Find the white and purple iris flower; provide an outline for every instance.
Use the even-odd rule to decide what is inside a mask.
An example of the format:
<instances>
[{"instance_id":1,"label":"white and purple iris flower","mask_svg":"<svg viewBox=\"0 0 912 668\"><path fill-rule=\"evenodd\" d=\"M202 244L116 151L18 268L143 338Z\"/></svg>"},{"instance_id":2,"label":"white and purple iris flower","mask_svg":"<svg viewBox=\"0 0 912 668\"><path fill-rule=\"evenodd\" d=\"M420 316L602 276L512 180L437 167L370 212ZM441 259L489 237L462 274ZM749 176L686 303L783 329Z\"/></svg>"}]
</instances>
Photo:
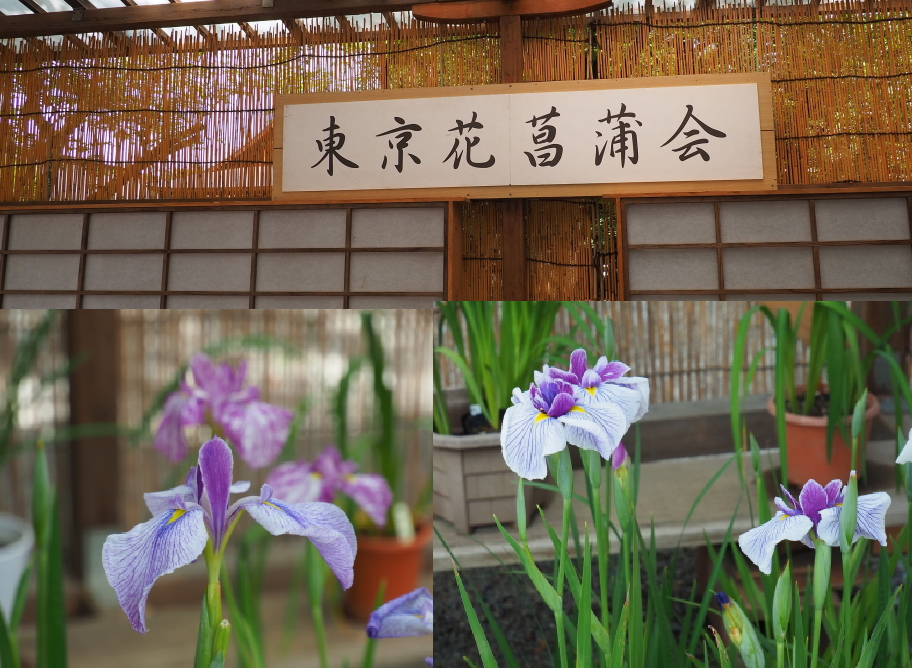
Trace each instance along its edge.
<instances>
[{"instance_id":1,"label":"white and purple iris flower","mask_svg":"<svg viewBox=\"0 0 912 668\"><path fill-rule=\"evenodd\" d=\"M229 536L243 510L273 535L292 534L307 537L316 547L344 588L351 587L356 546L354 529L341 508L328 503L318 502L293 504L277 499L269 485L264 484L259 495L243 497L229 506L229 495L246 492L250 486L248 482L233 483L233 456L230 447L217 436L205 443L200 450L198 466L191 467L185 483L173 489L143 495L153 518L126 533L110 535L104 543L102 559L108 581L115 590L120 604L135 630L146 633L145 606L151 587L158 578L194 561L206 551L207 562L212 558L219 563Z\"/></svg>"},{"instance_id":2,"label":"white and purple iris flower","mask_svg":"<svg viewBox=\"0 0 912 668\"><path fill-rule=\"evenodd\" d=\"M250 467L259 468L270 465L278 455L286 441L293 416L292 411L259 401L259 387L245 386L246 364L242 361L236 369L227 364L214 365L205 354L197 353L191 360L189 367L193 381L192 387L185 379L181 381L179 390L170 395L165 402L161 422L154 439L154 446L174 464L187 457L188 445L182 428L206 423L209 418L222 427L223 433L238 450L239 455Z\"/></svg>"},{"instance_id":3,"label":"white and purple iris flower","mask_svg":"<svg viewBox=\"0 0 912 668\"><path fill-rule=\"evenodd\" d=\"M356 474L358 466L354 461L344 460L336 446L329 445L312 463L303 460L281 464L272 471L266 481L278 496L291 503L315 501L332 502L339 492L353 499L378 527L385 527L388 510L392 502L392 492L386 479L378 474Z\"/></svg>"},{"instance_id":4,"label":"white and purple iris flower","mask_svg":"<svg viewBox=\"0 0 912 668\"><path fill-rule=\"evenodd\" d=\"M833 480L824 487L812 479L805 484L797 500L782 486L783 491L791 503L791 507L777 496L774 501L779 510L770 521L741 535L738 540L740 548L758 567L761 572L770 575L773 553L777 544L784 540L800 541L810 547L814 547L813 537L821 539L829 546L839 545L839 527L845 488L841 480ZM857 518L853 544L861 537L877 540L882 546L886 546L885 516L891 502L890 496L884 491L857 497Z\"/></svg>"},{"instance_id":5,"label":"white and purple iris flower","mask_svg":"<svg viewBox=\"0 0 912 668\"><path fill-rule=\"evenodd\" d=\"M909 436L905 445L895 461L896 464L901 464L912 463L912 430L910 430Z\"/></svg>"},{"instance_id":6,"label":"white and purple iris flower","mask_svg":"<svg viewBox=\"0 0 912 668\"><path fill-rule=\"evenodd\" d=\"M429 635L433 634L433 599L427 588L421 587L386 603L371 613L366 629L368 637L372 639ZM426 664L432 666L432 658L427 658Z\"/></svg>"},{"instance_id":7,"label":"white and purple iris flower","mask_svg":"<svg viewBox=\"0 0 912 668\"><path fill-rule=\"evenodd\" d=\"M543 373L557 379L563 380L581 388L590 396L592 401L613 403L620 408L630 423L637 422L649 409L649 380L642 377L625 377L630 367L618 361L609 362L605 356L600 357L594 367L588 369L586 351L578 348L570 355L570 372L545 366Z\"/></svg>"},{"instance_id":8,"label":"white and purple iris flower","mask_svg":"<svg viewBox=\"0 0 912 668\"><path fill-rule=\"evenodd\" d=\"M586 369L586 352L580 349L571 354L571 362L575 371L567 372L545 366L542 372L534 372L535 381L527 392L513 391L512 406L505 412L501 432L502 453L509 468L525 479L543 479L547 474L546 456L562 451L568 442L583 449L597 450L603 459L609 459L632 422L638 420L648 409L648 380L636 378L620 379L619 375L629 369L624 365L611 367L603 357L597 366L599 372ZM621 385L620 380L630 381L631 387Z\"/></svg>"}]
</instances>

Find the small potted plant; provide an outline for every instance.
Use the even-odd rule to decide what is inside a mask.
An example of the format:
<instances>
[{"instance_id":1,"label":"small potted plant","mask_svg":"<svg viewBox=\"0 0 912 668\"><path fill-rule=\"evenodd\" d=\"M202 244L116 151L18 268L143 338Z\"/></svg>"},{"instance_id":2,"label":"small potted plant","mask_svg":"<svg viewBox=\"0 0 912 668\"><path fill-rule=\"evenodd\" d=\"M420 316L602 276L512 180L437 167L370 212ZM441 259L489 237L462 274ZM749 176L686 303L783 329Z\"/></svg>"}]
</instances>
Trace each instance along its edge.
<instances>
[{"instance_id":1,"label":"small potted plant","mask_svg":"<svg viewBox=\"0 0 912 668\"><path fill-rule=\"evenodd\" d=\"M870 434L873 419L879 412L879 402L873 394L867 393L865 421L857 462L852 463L848 434L853 408L865 391L867 378L876 357L881 356L896 365L886 340L904 324L898 317L888 332L877 334L842 302L807 302L774 311L764 304L751 308L740 320L732 370L748 368L743 393L748 393L751 378L765 350L758 353L745 368L744 343L750 318L759 311L767 318L775 332L775 390L768 403L768 412L776 418L782 478L800 486L810 479L824 482L845 477L848 471L858 468L863 470L864 446ZM736 406L742 394L740 373L732 374L732 394ZM807 367L806 383L799 383L797 369L804 362ZM894 382L903 375L898 368L890 370ZM860 346L866 339L871 351L863 355ZM734 410L732 420L737 420L738 410Z\"/></svg>"}]
</instances>

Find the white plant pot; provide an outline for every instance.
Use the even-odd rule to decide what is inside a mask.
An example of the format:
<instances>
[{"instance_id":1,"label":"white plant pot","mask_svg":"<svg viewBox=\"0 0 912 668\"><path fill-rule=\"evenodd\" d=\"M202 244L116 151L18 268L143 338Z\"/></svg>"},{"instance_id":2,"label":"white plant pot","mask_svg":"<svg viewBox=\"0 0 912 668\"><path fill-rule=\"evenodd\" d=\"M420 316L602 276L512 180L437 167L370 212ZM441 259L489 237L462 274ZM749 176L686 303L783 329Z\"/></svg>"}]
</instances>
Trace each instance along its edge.
<instances>
[{"instance_id":1,"label":"white plant pot","mask_svg":"<svg viewBox=\"0 0 912 668\"><path fill-rule=\"evenodd\" d=\"M0 513L0 607L3 611L4 616L8 621L20 578L28 562L30 552L34 543L34 535L31 525L24 520L9 514Z\"/></svg>"}]
</instances>

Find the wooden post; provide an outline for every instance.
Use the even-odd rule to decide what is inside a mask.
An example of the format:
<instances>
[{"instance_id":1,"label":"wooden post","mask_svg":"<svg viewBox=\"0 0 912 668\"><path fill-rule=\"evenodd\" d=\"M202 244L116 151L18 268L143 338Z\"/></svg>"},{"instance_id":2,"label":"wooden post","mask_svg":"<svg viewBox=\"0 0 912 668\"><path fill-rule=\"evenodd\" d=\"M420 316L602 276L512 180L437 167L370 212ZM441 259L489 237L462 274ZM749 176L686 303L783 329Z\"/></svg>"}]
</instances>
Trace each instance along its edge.
<instances>
[{"instance_id":1,"label":"wooden post","mask_svg":"<svg viewBox=\"0 0 912 668\"><path fill-rule=\"evenodd\" d=\"M528 299L525 219L523 215L524 199L504 199L503 204L502 263L503 291L503 299L509 301L524 301ZM502 83L522 83L523 67L523 53L521 23L521 16L500 16L500 35Z\"/></svg>"},{"instance_id":2,"label":"wooden post","mask_svg":"<svg viewBox=\"0 0 912 668\"><path fill-rule=\"evenodd\" d=\"M463 220L462 216L463 202L459 201L448 201L447 206L446 252L446 271L447 275L446 300L458 300L462 298L463 290L463 276L464 272L463 259Z\"/></svg>"},{"instance_id":3,"label":"wooden post","mask_svg":"<svg viewBox=\"0 0 912 668\"><path fill-rule=\"evenodd\" d=\"M119 311L106 309L102 310L72 310L68 312L66 326L69 357L84 355L86 360L72 373L70 380L70 422L73 426L92 423L117 423L117 409L119 353ZM120 474L118 439L112 435L77 440L72 443L70 460L73 504L74 544L73 564L77 574L82 575L84 570L83 556L85 531L90 528L117 524Z\"/></svg>"},{"instance_id":4,"label":"wooden post","mask_svg":"<svg viewBox=\"0 0 912 668\"><path fill-rule=\"evenodd\" d=\"M528 301L528 283L526 254L525 221L523 213L524 199L502 199L503 210L502 258L503 268L503 292L502 299L506 301Z\"/></svg>"}]
</instances>

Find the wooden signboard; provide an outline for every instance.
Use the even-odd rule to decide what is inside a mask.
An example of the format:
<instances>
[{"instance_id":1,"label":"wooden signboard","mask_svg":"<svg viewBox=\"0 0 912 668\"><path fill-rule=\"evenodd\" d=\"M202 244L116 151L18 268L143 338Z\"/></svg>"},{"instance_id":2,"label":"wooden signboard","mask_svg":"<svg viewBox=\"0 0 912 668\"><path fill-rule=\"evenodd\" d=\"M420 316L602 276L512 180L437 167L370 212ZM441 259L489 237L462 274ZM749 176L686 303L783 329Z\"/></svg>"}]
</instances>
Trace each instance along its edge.
<instances>
[{"instance_id":1,"label":"wooden signboard","mask_svg":"<svg viewBox=\"0 0 912 668\"><path fill-rule=\"evenodd\" d=\"M776 189L772 105L769 73L752 73L478 86L276 96L275 199L303 201L376 200L591 196L670 192L767 191Z\"/></svg>"}]
</instances>

